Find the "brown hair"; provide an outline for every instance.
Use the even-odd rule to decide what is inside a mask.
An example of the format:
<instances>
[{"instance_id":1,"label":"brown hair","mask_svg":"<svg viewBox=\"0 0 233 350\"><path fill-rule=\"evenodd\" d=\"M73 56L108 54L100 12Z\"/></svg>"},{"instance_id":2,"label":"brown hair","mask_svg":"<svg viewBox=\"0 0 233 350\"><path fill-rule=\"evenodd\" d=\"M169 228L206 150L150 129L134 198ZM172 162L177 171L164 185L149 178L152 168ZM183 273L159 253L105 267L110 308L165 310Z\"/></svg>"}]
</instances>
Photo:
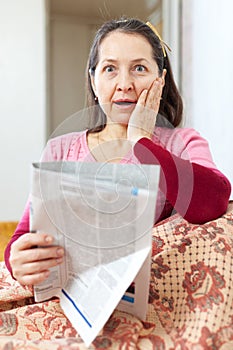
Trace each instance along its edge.
<instances>
[{"instance_id":1,"label":"brown hair","mask_svg":"<svg viewBox=\"0 0 233 350\"><path fill-rule=\"evenodd\" d=\"M103 24L97 32L90 50L87 66L87 101L88 107L92 106L96 106L94 116L97 127L89 130L93 132L102 130L105 126L106 122L106 117L95 98L95 95L91 85L90 74L94 75L99 58L99 48L104 38L113 31L117 30L129 34L137 34L141 35L147 39L151 46L153 51L153 57L158 66L160 77L162 74L164 68L167 71L165 81L165 85L163 89L162 98L160 105L159 112L168 122L171 126L176 127L181 123L183 111L183 102L175 83L169 59L166 52L166 57L164 57L163 49L161 45L161 41L151 28L146 24L137 19L131 18L129 19L112 20Z\"/></svg>"}]
</instances>

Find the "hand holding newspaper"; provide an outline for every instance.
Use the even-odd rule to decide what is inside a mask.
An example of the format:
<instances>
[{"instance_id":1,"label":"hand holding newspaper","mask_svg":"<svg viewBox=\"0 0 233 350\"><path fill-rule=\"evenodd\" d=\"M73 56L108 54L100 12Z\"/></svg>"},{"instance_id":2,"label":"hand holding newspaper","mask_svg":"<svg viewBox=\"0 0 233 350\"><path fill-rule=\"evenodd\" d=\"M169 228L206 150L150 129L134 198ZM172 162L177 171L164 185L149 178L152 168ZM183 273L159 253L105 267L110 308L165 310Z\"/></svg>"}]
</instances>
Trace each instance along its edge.
<instances>
[{"instance_id":1,"label":"hand holding newspaper","mask_svg":"<svg viewBox=\"0 0 233 350\"><path fill-rule=\"evenodd\" d=\"M35 163L32 167L32 180L30 230L38 232L44 232L54 235L55 243L65 248L65 260L63 264L52 268L49 278L42 283L34 287L35 300L39 302L55 296L59 296L61 306L87 346L94 340L116 307L121 310L131 313L143 320L146 316L149 288L150 268L151 232L154 223L155 207L159 177L159 166L146 165L72 162L50 162L46 163Z\"/></svg>"}]
</instances>

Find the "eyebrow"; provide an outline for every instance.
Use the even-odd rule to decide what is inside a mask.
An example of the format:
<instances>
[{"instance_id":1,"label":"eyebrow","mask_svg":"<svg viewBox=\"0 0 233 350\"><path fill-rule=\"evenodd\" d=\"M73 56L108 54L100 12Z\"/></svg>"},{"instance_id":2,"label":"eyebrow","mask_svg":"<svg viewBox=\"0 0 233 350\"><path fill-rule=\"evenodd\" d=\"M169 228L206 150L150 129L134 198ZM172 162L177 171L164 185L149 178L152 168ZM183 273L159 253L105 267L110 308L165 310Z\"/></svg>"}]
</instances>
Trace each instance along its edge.
<instances>
[{"instance_id":1,"label":"eyebrow","mask_svg":"<svg viewBox=\"0 0 233 350\"><path fill-rule=\"evenodd\" d=\"M119 61L117 59L113 59L109 58L110 59L105 59L99 62L100 64L109 63L115 63ZM149 61L147 59L143 58L137 58L130 61L133 63L137 63L141 62L140 63L144 61L144 62L149 63Z\"/></svg>"}]
</instances>

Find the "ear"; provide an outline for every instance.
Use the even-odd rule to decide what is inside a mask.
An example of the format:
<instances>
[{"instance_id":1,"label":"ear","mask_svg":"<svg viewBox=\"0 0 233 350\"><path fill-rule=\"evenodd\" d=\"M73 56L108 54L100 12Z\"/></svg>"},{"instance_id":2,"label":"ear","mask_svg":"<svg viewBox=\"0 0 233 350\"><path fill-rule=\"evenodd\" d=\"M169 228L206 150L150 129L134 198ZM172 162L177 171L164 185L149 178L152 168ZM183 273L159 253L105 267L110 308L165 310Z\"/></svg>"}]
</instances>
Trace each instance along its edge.
<instances>
[{"instance_id":1,"label":"ear","mask_svg":"<svg viewBox=\"0 0 233 350\"><path fill-rule=\"evenodd\" d=\"M96 89L94 75L90 73L89 72L90 77L91 85L95 95L96 95Z\"/></svg>"},{"instance_id":2,"label":"ear","mask_svg":"<svg viewBox=\"0 0 233 350\"><path fill-rule=\"evenodd\" d=\"M166 69L163 69L163 72L161 77L162 79L162 85L164 88L165 82L165 78L167 71Z\"/></svg>"}]
</instances>

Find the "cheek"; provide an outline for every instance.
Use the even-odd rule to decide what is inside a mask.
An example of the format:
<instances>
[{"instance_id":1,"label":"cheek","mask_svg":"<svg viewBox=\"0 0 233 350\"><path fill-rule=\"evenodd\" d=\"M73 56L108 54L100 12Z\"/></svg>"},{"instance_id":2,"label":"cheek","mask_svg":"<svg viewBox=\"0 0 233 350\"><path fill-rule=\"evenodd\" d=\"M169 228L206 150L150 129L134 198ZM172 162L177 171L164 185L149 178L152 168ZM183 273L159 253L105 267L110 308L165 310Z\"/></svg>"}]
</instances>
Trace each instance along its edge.
<instances>
[{"instance_id":1,"label":"cheek","mask_svg":"<svg viewBox=\"0 0 233 350\"><path fill-rule=\"evenodd\" d=\"M144 81L137 81L135 84L135 89L138 97L140 95L143 90L148 89L149 89L156 78L156 76L151 76L145 79L142 80Z\"/></svg>"},{"instance_id":2,"label":"cheek","mask_svg":"<svg viewBox=\"0 0 233 350\"><path fill-rule=\"evenodd\" d=\"M104 112L105 114L109 114L110 108L110 104L112 93L110 87L102 82L101 83L96 85L96 94L98 97L98 102L101 108Z\"/></svg>"},{"instance_id":3,"label":"cheek","mask_svg":"<svg viewBox=\"0 0 233 350\"><path fill-rule=\"evenodd\" d=\"M102 81L101 83L96 85L96 93L98 97L99 102L109 102L114 92L112 86L111 88L111 84L104 84Z\"/></svg>"}]
</instances>

